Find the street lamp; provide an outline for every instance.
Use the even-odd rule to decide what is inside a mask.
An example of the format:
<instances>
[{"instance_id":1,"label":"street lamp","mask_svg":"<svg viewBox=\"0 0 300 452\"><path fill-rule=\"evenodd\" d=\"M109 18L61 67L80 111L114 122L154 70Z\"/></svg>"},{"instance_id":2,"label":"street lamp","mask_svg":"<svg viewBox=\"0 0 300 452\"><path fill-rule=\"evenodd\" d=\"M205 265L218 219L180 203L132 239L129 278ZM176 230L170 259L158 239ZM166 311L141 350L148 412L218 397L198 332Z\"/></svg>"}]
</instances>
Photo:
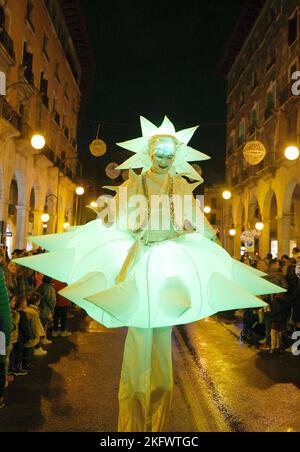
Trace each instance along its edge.
<instances>
[{"instance_id":1,"label":"street lamp","mask_svg":"<svg viewBox=\"0 0 300 452\"><path fill-rule=\"evenodd\" d=\"M204 209L204 213L209 214L211 213L211 208L209 206L205 206Z\"/></svg>"},{"instance_id":2,"label":"street lamp","mask_svg":"<svg viewBox=\"0 0 300 452\"><path fill-rule=\"evenodd\" d=\"M262 221L258 221L255 226L255 229L260 232L264 229L264 223Z\"/></svg>"},{"instance_id":3,"label":"street lamp","mask_svg":"<svg viewBox=\"0 0 300 452\"><path fill-rule=\"evenodd\" d=\"M66 231L68 231L69 230L71 226L69 222L67 220L63 225L63 229Z\"/></svg>"},{"instance_id":4,"label":"street lamp","mask_svg":"<svg viewBox=\"0 0 300 452\"><path fill-rule=\"evenodd\" d=\"M85 189L81 186L78 186L75 191L76 191L76 200L75 217L75 225L79 224L78 223L78 213L79 201L79 197L83 195L85 193Z\"/></svg>"},{"instance_id":5,"label":"street lamp","mask_svg":"<svg viewBox=\"0 0 300 452\"><path fill-rule=\"evenodd\" d=\"M41 221L45 224L49 222L50 218L49 214L47 213L43 213L41 216Z\"/></svg>"},{"instance_id":6,"label":"street lamp","mask_svg":"<svg viewBox=\"0 0 300 452\"><path fill-rule=\"evenodd\" d=\"M81 186L80 186L76 188L76 193L78 196L82 196L85 192L85 189Z\"/></svg>"},{"instance_id":7,"label":"street lamp","mask_svg":"<svg viewBox=\"0 0 300 452\"><path fill-rule=\"evenodd\" d=\"M94 201L90 203L90 207L92 207L97 208L98 206L97 202Z\"/></svg>"},{"instance_id":8,"label":"street lamp","mask_svg":"<svg viewBox=\"0 0 300 452\"><path fill-rule=\"evenodd\" d=\"M34 149L39 150L43 149L45 147L46 143L45 137L41 134L37 133L33 135L31 139L31 144Z\"/></svg>"},{"instance_id":9,"label":"street lamp","mask_svg":"<svg viewBox=\"0 0 300 452\"><path fill-rule=\"evenodd\" d=\"M222 195L223 197L223 199L228 200L230 200L232 196L232 193L230 191L226 190L225 190Z\"/></svg>"},{"instance_id":10,"label":"street lamp","mask_svg":"<svg viewBox=\"0 0 300 452\"><path fill-rule=\"evenodd\" d=\"M233 223L229 231L229 235L232 237L236 236L237 232L234 226L234 225Z\"/></svg>"},{"instance_id":11,"label":"street lamp","mask_svg":"<svg viewBox=\"0 0 300 452\"><path fill-rule=\"evenodd\" d=\"M288 146L285 150L285 156L288 160L293 161L298 159L300 154L299 148L296 146Z\"/></svg>"}]
</instances>

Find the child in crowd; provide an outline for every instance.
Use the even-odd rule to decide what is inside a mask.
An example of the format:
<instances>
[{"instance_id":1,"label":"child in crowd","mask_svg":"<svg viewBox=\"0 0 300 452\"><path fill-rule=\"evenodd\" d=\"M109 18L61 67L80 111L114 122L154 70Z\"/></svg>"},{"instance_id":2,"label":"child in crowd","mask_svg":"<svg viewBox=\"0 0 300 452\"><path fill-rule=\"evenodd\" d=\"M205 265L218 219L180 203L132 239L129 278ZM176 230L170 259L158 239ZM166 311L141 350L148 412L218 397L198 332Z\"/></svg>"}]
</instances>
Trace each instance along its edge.
<instances>
[{"instance_id":1,"label":"child in crowd","mask_svg":"<svg viewBox=\"0 0 300 452\"><path fill-rule=\"evenodd\" d=\"M54 287L52 283L52 279L47 276L43 276L42 284L37 288L37 293L39 293L41 297L41 301L39 306L40 316L41 322L45 331L47 336L47 331L49 323L53 318L53 314L56 303L56 292ZM47 339L46 335L42 342L44 346L45 345L51 344L51 341Z\"/></svg>"},{"instance_id":2,"label":"child in crowd","mask_svg":"<svg viewBox=\"0 0 300 452\"><path fill-rule=\"evenodd\" d=\"M24 310L28 317L32 334L32 339L31 339L25 343L24 352L25 365L29 366L33 354L36 356L43 356L47 354L47 351L43 350L41 346L41 339L45 337L45 331L40 321L39 308L41 297L39 293L34 292L27 296L27 306Z\"/></svg>"}]
</instances>

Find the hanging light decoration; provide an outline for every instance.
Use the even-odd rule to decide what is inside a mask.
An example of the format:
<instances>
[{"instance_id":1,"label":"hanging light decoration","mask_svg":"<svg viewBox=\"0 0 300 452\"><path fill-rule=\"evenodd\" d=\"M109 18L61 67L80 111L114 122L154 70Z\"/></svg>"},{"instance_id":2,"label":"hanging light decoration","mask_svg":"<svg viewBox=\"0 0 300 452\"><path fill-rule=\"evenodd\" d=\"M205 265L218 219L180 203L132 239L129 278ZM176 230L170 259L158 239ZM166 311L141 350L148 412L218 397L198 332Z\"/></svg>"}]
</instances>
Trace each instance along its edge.
<instances>
[{"instance_id":1,"label":"hanging light decoration","mask_svg":"<svg viewBox=\"0 0 300 452\"><path fill-rule=\"evenodd\" d=\"M266 155L266 149L264 145L259 141L249 141L251 142L247 142L243 150L243 154L245 159L247 163L254 166L262 162Z\"/></svg>"},{"instance_id":2,"label":"hanging light decoration","mask_svg":"<svg viewBox=\"0 0 300 452\"><path fill-rule=\"evenodd\" d=\"M112 162L108 164L105 170L106 175L111 179L116 179L120 176L121 172L122 171L115 169L120 165L116 164L118 163Z\"/></svg>"},{"instance_id":3,"label":"hanging light decoration","mask_svg":"<svg viewBox=\"0 0 300 452\"><path fill-rule=\"evenodd\" d=\"M90 149L91 154L96 157L100 157L104 155L105 154L107 150L107 146L105 142L103 140L99 139L100 124L99 123L98 127L96 139L92 141L92 142L89 147Z\"/></svg>"}]
</instances>

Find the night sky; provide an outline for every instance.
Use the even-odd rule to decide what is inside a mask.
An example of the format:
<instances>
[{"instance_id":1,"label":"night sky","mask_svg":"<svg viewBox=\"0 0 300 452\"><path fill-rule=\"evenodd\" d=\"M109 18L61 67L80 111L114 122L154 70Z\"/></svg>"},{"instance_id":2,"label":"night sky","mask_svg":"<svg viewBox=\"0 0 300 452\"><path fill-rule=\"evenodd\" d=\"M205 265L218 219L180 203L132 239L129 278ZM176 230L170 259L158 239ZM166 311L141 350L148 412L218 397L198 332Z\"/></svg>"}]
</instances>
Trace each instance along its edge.
<instances>
[{"instance_id":1,"label":"night sky","mask_svg":"<svg viewBox=\"0 0 300 452\"><path fill-rule=\"evenodd\" d=\"M105 167L110 161L120 163L133 154L116 146L115 142L136 138L140 136L139 115L145 116L157 125L161 123L165 114L173 121L177 130L195 125L202 124L191 141L193 147L212 156L212 161L201 163L206 185L222 181L224 177L226 102L226 82L216 76L217 66L243 5L243 0L147 0L82 0L83 6L96 63L96 72L85 107L80 127L80 156L85 168L85 176L96 179L99 187L110 182L104 172ZM97 134L97 122L101 122L100 136L108 145L108 152L105 157L96 159L89 154L88 146ZM115 182L122 183L121 177Z\"/></svg>"}]
</instances>

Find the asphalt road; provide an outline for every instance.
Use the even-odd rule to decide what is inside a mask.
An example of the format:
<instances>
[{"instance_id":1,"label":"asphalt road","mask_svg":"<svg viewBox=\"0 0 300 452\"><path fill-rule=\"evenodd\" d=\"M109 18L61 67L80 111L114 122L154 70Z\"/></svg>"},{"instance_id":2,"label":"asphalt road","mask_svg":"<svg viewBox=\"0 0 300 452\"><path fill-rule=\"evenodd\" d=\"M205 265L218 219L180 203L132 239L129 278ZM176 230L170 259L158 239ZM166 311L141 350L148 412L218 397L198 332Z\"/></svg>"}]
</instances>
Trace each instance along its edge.
<instances>
[{"instance_id":1,"label":"asphalt road","mask_svg":"<svg viewBox=\"0 0 300 452\"><path fill-rule=\"evenodd\" d=\"M287 354L281 357L271 357L266 353L261 353L240 343L229 325L222 324L217 317L173 330L174 350L174 373L175 385L173 406L168 431L181 432L300 431L300 359ZM28 431L41 432L116 432L118 407L117 396L123 349L126 330L108 330L92 321L78 319L72 322L74 332L70 338L55 338L52 345L47 346L48 355L37 359L29 375L25 377L17 377L7 390L6 407L0 411L0 432Z\"/></svg>"}]
</instances>

